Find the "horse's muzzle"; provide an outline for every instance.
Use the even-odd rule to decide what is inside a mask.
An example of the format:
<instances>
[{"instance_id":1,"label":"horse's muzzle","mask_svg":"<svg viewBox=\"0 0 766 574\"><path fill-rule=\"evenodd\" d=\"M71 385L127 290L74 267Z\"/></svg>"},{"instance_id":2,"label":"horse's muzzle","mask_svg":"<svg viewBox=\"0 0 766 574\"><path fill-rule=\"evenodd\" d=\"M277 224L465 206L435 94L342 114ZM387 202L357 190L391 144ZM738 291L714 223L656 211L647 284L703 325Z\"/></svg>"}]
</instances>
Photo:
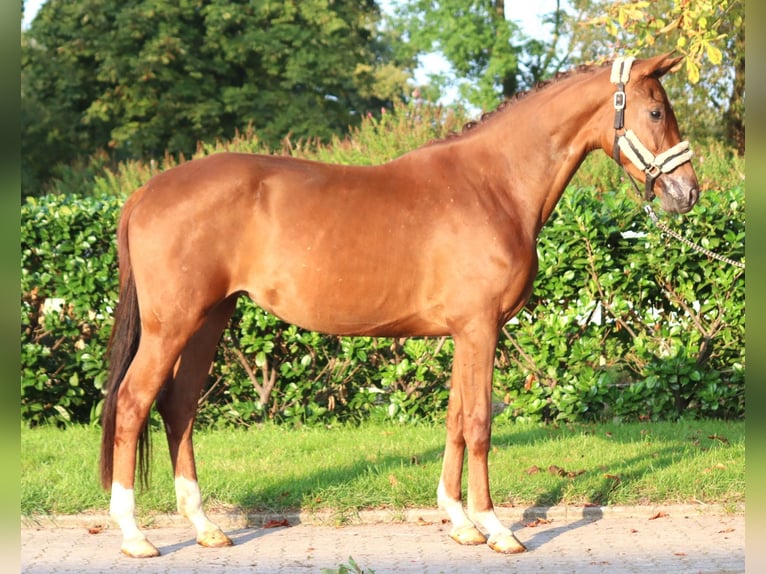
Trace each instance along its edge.
<instances>
[{"instance_id":1,"label":"horse's muzzle","mask_svg":"<svg viewBox=\"0 0 766 574\"><path fill-rule=\"evenodd\" d=\"M661 206L664 211L672 213L687 213L692 209L699 199L699 191L696 177L692 182L684 178L674 178L666 176L660 179L659 184L661 188L660 198L661 202Z\"/></svg>"}]
</instances>

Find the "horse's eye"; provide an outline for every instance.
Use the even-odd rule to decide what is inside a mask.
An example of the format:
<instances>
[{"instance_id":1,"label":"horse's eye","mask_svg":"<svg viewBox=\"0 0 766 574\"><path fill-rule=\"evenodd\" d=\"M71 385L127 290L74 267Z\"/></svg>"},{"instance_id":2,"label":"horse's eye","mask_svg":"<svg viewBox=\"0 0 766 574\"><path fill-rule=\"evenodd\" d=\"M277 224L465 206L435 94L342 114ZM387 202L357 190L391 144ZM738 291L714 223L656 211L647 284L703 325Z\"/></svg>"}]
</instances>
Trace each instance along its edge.
<instances>
[{"instance_id":1,"label":"horse's eye","mask_svg":"<svg viewBox=\"0 0 766 574\"><path fill-rule=\"evenodd\" d=\"M663 116L663 114L662 110L653 110L649 112L653 120L661 120Z\"/></svg>"}]
</instances>

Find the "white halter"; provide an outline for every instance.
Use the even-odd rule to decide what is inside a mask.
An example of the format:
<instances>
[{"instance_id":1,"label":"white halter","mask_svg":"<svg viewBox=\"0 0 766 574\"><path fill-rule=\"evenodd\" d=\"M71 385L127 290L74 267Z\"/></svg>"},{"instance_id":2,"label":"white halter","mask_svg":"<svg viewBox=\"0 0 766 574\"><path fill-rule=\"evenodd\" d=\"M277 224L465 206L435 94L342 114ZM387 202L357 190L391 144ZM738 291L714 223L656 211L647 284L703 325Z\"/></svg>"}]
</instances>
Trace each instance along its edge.
<instances>
[{"instance_id":1,"label":"white halter","mask_svg":"<svg viewBox=\"0 0 766 574\"><path fill-rule=\"evenodd\" d=\"M613 152L614 159L620 164L620 150L639 169L646 174L645 196L648 202L654 195L652 190L654 182L661 174L671 172L679 166L691 160L693 154L688 141L682 141L666 151L656 156L649 151L642 143L633 131L627 130L623 133L619 133L624 127L624 111L626 104L625 84L628 82L631 68L635 58L618 58L614 61L611 73L610 81L617 86L617 91L614 95L613 101L615 110L615 118L614 127L616 131Z\"/></svg>"}]
</instances>

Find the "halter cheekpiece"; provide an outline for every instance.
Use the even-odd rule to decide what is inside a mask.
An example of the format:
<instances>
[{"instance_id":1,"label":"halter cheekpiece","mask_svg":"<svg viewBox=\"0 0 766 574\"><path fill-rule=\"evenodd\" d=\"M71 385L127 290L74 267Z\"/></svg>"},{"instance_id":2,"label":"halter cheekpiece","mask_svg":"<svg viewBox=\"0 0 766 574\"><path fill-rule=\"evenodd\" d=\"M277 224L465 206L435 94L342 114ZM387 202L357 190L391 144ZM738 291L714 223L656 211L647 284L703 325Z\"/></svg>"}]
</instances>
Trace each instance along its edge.
<instances>
[{"instance_id":1,"label":"halter cheekpiece","mask_svg":"<svg viewBox=\"0 0 766 574\"><path fill-rule=\"evenodd\" d=\"M648 202L654 197L653 188L654 181L663 173L669 173L684 163L690 161L693 155L688 141L682 141L666 151L656 156L647 149L632 130L624 130L624 113L627 102L625 90L625 85L629 80L631 68L635 58L631 57L620 58L615 59L612 68L610 81L618 87L613 97L615 116L614 122L615 136L613 150L613 158L621 165L620 156L621 151L635 166L646 174L645 191L645 198Z\"/></svg>"}]
</instances>

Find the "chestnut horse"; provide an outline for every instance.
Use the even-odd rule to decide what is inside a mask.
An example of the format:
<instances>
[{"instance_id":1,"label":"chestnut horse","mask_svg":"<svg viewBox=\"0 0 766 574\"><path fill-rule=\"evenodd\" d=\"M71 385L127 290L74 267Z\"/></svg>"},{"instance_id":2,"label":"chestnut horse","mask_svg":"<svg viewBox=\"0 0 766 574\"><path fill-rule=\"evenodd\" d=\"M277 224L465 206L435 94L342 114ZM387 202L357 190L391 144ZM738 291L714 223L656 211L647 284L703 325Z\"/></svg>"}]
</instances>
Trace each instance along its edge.
<instances>
[{"instance_id":1,"label":"chestnut horse","mask_svg":"<svg viewBox=\"0 0 766 574\"><path fill-rule=\"evenodd\" d=\"M194 459L191 433L199 397L220 337L240 295L246 295L272 314L304 328L331 334L393 337L450 335L455 339L443 466L436 499L453 524L450 536L460 544L484 544L504 554L526 550L495 514L488 480L493 362L499 329L522 308L529 297L537 271L536 238L571 178L589 152L600 147L647 186L648 200L657 194L665 211L685 213L698 201L698 187L688 143L681 141L676 120L659 79L681 60L667 55L643 60L617 59L612 66L581 67L503 106L457 136L423 146L383 165L364 167L326 164L287 157L222 153L190 161L155 176L129 198L123 208L118 230L120 295L110 347L110 376L103 414L101 473L104 488L111 488L110 513L123 532L122 552L138 558L160 554L136 525L133 487L144 460L148 413L155 400L165 426L174 472L178 510L195 525L199 545L218 547L232 542L203 512ZM468 469L467 508L462 504L461 481L465 455Z\"/></svg>"}]
</instances>

